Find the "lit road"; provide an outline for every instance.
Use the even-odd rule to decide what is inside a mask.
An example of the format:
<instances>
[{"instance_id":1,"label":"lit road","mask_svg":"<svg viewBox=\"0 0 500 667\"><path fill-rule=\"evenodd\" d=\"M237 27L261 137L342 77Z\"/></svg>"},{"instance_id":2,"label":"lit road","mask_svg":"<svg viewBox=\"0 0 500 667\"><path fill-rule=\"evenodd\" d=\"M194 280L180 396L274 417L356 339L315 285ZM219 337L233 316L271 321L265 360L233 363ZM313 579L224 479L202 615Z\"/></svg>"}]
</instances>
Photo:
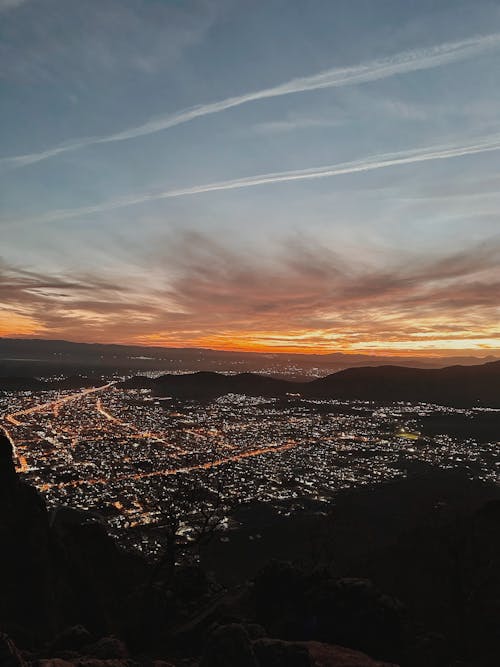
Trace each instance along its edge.
<instances>
[{"instance_id":1,"label":"lit road","mask_svg":"<svg viewBox=\"0 0 500 667\"><path fill-rule=\"evenodd\" d=\"M99 387L94 387L82 390L73 394L46 403L40 404L24 410L5 415L4 420L15 426L22 426L23 422L19 421L17 417L21 417L38 413L44 412L51 409L56 417L58 415L60 407L65 404L82 398L91 394L107 390L108 389L115 384L115 382L111 382Z\"/></svg>"},{"instance_id":2,"label":"lit road","mask_svg":"<svg viewBox=\"0 0 500 667\"><path fill-rule=\"evenodd\" d=\"M176 468L134 474L122 475L116 477L111 480L108 478L97 478L85 480L78 480L53 484L44 484L40 489L44 491L54 488L64 488L88 485L106 484L110 481L136 480L155 477L168 476L199 471L208 470L233 462L266 454L279 453L290 450L297 446L296 441L290 441L282 445L271 446L242 452L231 456L219 458L214 460L198 464Z\"/></svg>"},{"instance_id":3,"label":"lit road","mask_svg":"<svg viewBox=\"0 0 500 667\"><path fill-rule=\"evenodd\" d=\"M240 452L199 463L171 468L163 468L151 471L118 475L111 477L104 477L49 483L39 485L40 490L45 491L54 488L61 488L106 484L112 481L136 480L208 470L244 459L270 454L277 454L291 449L297 446L297 441L288 439L285 443L240 451ZM55 419L61 419L60 411L62 407L93 394L102 393L112 388L115 382L110 382L102 386L89 388L43 403L5 415L2 420L12 428L28 426L21 418L43 413L52 413ZM95 412L108 423L114 425L119 430L124 430L124 437L144 438L164 445L174 451L172 456L176 457L191 453L167 441L162 434L158 434L138 428L128 421L123 420L112 414L98 397L93 406ZM23 452L26 448L20 446L16 447L13 435L4 425L3 428L12 444L18 463L18 471L23 472L28 471L29 467ZM73 449L81 438L82 434L66 427L61 425L58 430L71 436L71 442L68 449ZM187 429L188 433L197 437L203 437L196 429ZM226 445L225 449L232 449L231 445Z\"/></svg>"},{"instance_id":4,"label":"lit road","mask_svg":"<svg viewBox=\"0 0 500 667\"><path fill-rule=\"evenodd\" d=\"M135 426L129 422L122 421L105 409L103 408L101 399L99 398L96 402L96 411L108 421L131 431L133 435L152 440L163 444L175 450L181 454L186 454L186 451L170 443L160 436L150 432L145 432Z\"/></svg>"}]
</instances>

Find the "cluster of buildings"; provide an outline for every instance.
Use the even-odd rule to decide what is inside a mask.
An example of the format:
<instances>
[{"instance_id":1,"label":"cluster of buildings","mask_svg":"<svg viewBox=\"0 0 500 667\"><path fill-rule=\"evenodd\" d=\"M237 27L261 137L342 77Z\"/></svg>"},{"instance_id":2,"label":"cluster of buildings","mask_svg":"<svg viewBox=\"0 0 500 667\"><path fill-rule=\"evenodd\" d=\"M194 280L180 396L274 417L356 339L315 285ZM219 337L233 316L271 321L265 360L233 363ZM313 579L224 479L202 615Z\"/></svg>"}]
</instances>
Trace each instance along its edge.
<instances>
[{"instance_id":1,"label":"cluster of buildings","mask_svg":"<svg viewBox=\"0 0 500 667\"><path fill-rule=\"evenodd\" d=\"M307 499L329 502L337 490L353 485L370 484L404 475L406 464L415 460L444 467L467 466L473 476L486 480L500 480L497 443L442 433L428 435L425 431L426 419L438 413L442 419L478 418L478 410L460 410L427 404L396 403L386 406L360 401L308 400L295 396L284 399L253 398L232 394L205 403L156 398L147 390L125 390L112 383L83 391L0 392L0 419L15 444L18 467L22 475L41 490L50 506L63 505L94 511L104 518L112 532L139 549L151 549L176 499L189 488L193 500L182 506L182 523L188 533L199 521L202 508L214 506L230 508L255 499L277 505L288 500L298 507ZM221 525L229 526L229 517L222 518Z\"/></svg>"}]
</instances>

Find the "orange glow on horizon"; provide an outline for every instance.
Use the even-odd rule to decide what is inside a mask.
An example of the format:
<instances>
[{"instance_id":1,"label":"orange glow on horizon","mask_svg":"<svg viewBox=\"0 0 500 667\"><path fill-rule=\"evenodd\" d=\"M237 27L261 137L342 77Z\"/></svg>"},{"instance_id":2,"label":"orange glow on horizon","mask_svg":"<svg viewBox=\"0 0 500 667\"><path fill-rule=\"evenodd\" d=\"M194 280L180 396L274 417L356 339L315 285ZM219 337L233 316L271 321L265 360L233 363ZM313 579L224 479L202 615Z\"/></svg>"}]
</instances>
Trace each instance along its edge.
<instances>
[{"instance_id":1,"label":"orange glow on horizon","mask_svg":"<svg viewBox=\"0 0 500 667\"><path fill-rule=\"evenodd\" d=\"M35 320L29 317L10 312L6 312L0 308L0 337L27 337L40 335L44 330Z\"/></svg>"},{"instance_id":2,"label":"orange glow on horizon","mask_svg":"<svg viewBox=\"0 0 500 667\"><path fill-rule=\"evenodd\" d=\"M438 330L400 338L393 334L389 340L379 340L366 332L362 335L355 332L336 335L326 330L303 329L288 332L278 331L223 332L204 335L188 331L171 334L167 331L128 337L117 337L113 341L101 334L96 336L82 328L82 337L60 331L48 337L47 330L34 321L22 316L12 316L3 320L0 313L0 337L65 340L81 343L115 344L144 347L173 348L199 348L246 353L325 355L335 353L358 355L363 354L377 356L410 356L443 357L459 354L486 355L500 352L500 339L496 331L467 334L463 332L448 337Z\"/></svg>"},{"instance_id":3,"label":"orange glow on horizon","mask_svg":"<svg viewBox=\"0 0 500 667\"><path fill-rule=\"evenodd\" d=\"M187 347L239 352L294 354L310 354L323 355L337 353L357 355L364 354L383 356L389 354L393 356L446 356L462 352L471 353L500 351L500 339L491 338L457 339L444 340L436 334L436 339L388 341L367 340L350 344L343 338L341 343L336 344L330 337L321 335L314 331L302 332L297 336L280 332L240 335L218 335L185 340L174 340L161 334L155 334L139 338L133 342L123 343L168 348Z\"/></svg>"}]
</instances>

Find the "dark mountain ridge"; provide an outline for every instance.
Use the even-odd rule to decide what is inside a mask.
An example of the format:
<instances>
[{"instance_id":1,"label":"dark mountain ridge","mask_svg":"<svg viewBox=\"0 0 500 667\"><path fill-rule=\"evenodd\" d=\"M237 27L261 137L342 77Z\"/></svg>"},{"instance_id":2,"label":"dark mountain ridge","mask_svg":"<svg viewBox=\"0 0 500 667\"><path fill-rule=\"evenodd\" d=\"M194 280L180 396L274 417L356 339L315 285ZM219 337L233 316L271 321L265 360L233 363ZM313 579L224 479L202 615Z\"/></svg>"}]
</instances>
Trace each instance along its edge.
<instances>
[{"instance_id":1,"label":"dark mountain ridge","mask_svg":"<svg viewBox=\"0 0 500 667\"><path fill-rule=\"evenodd\" d=\"M500 360L474 366L452 366L440 369L427 369L398 366L388 366L350 368L310 381L293 381L249 372L234 374L226 374L210 371L177 374L169 373L154 378L138 375L123 381L119 386L128 389L149 389L158 396L186 399L207 400L232 393L251 396L282 397L294 393L305 398L351 400L363 400L385 402L402 401L434 403L459 407L481 407L500 408ZM31 377L0 377L0 391L31 391L75 389L92 386L106 380L99 377L70 376L61 380L45 381Z\"/></svg>"},{"instance_id":2,"label":"dark mountain ridge","mask_svg":"<svg viewBox=\"0 0 500 667\"><path fill-rule=\"evenodd\" d=\"M457 363L465 365L482 363L493 360L494 356L482 357L465 354L453 357L431 356L398 356L334 352L324 353L257 352L203 348L184 348L95 343L81 343L62 340L0 338L0 366L19 367L32 364L62 367L69 365L93 366L125 367L138 369L155 368L194 370L228 370L232 368L255 371L270 365L285 369L291 366L302 368L320 368L330 372L343 368L394 363L404 366L423 367L441 367Z\"/></svg>"},{"instance_id":3,"label":"dark mountain ridge","mask_svg":"<svg viewBox=\"0 0 500 667\"><path fill-rule=\"evenodd\" d=\"M250 373L243 373L232 375L227 375L220 373L204 371L191 374L167 374L155 379L145 378L138 375L124 382L122 386L129 388L151 388L156 395L166 396L170 395L180 398L205 399L213 398L231 393L255 396L267 396L272 397L284 395L295 390L296 385L301 386L305 383L296 383L267 376Z\"/></svg>"},{"instance_id":4,"label":"dark mountain ridge","mask_svg":"<svg viewBox=\"0 0 500 667\"><path fill-rule=\"evenodd\" d=\"M397 401L419 401L458 406L476 406L500 408L500 362L496 361L476 366L452 366L441 369L425 369L394 366L365 367L348 369L308 382L293 382L250 373L227 375L211 372L201 372L181 375L167 374L154 379L137 376L126 381L121 385L126 388L150 388L157 396L170 396L180 398L207 399L231 393L259 396L280 397L290 394L298 394L307 398L350 400Z\"/></svg>"}]
</instances>

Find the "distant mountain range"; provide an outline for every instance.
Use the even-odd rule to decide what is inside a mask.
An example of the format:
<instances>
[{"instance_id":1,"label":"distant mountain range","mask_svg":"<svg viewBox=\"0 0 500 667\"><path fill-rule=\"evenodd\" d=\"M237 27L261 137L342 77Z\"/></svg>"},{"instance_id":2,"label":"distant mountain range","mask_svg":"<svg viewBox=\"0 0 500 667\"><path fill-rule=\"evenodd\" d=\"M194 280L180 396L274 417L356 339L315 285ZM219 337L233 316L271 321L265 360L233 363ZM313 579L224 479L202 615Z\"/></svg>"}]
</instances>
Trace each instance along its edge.
<instances>
[{"instance_id":1,"label":"distant mountain range","mask_svg":"<svg viewBox=\"0 0 500 667\"><path fill-rule=\"evenodd\" d=\"M0 338L0 389L15 390L70 389L95 385L113 369L126 369L127 373L153 369L168 372L156 378L137 375L122 383L123 387L150 388L157 395L183 398L208 399L232 393L254 396L281 397L294 393L309 398L325 398L391 401L420 401L460 406L480 405L500 408L500 360L481 363L476 357L459 358L461 363L438 368L417 367L416 359L391 358L398 364L381 364L385 358L365 355L350 355L338 353L319 355L266 354L210 350L71 343L66 341L14 339ZM438 364L438 359L417 360L422 364ZM311 371L323 376L310 381ZM440 358L441 364L451 360ZM56 375L63 375L64 379L58 380ZM237 370L258 372L233 372Z\"/></svg>"},{"instance_id":2,"label":"distant mountain range","mask_svg":"<svg viewBox=\"0 0 500 667\"><path fill-rule=\"evenodd\" d=\"M316 354L267 353L190 348L148 347L123 345L78 343L60 340L0 338L0 376L57 374L61 369L67 375L82 369L98 372L103 369L125 369L129 371L153 370L176 371L247 371L299 378L300 376L323 375L347 368L365 366L378 366L392 364L417 368L436 368L451 365L472 365L496 360L493 356L485 357L464 356L448 357L430 356L426 357L416 356L401 357L385 355L351 354L340 353Z\"/></svg>"},{"instance_id":3,"label":"distant mountain range","mask_svg":"<svg viewBox=\"0 0 500 667\"><path fill-rule=\"evenodd\" d=\"M253 396L283 397L289 394L298 394L307 398L348 400L353 399L388 402L397 401L425 402L458 406L480 406L500 408L500 360L474 366L452 366L440 369L427 369L390 366L351 368L308 382L295 382L249 373L230 375L208 372L177 375L167 374L154 379L137 376L121 384L126 388L149 388L158 396L169 396L186 399L209 399L231 393Z\"/></svg>"}]
</instances>

